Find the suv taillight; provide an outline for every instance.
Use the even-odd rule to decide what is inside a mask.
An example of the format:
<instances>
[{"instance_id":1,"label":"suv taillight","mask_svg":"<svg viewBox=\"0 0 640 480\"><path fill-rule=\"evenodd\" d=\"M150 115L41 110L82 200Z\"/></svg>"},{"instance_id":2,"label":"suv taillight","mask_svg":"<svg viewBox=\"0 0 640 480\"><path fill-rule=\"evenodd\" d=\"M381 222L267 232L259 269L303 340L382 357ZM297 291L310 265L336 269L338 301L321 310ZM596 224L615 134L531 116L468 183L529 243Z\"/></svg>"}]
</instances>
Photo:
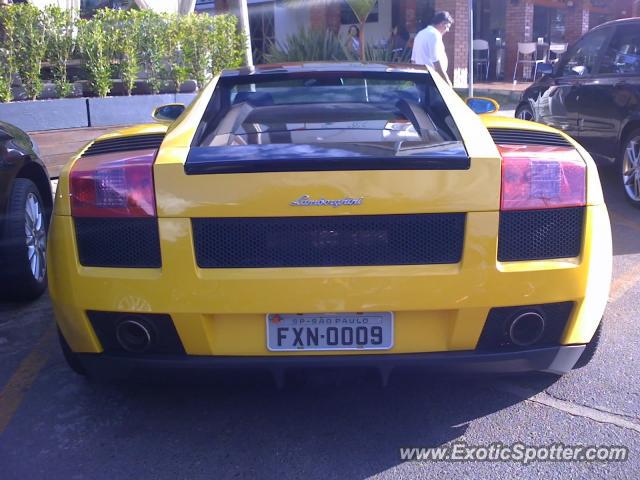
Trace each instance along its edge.
<instances>
[{"instance_id":1,"label":"suv taillight","mask_svg":"<svg viewBox=\"0 0 640 480\"><path fill-rule=\"evenodd\" d=\"M525 210L582 206L586 205L586 164L577 151L573 148L549 146L525 145L497 145L502 157L502 175L501 210Z\"/></svg>"},{"instance_id":2,"label":"suv taillight","mask_svg":"<svg viewBox=\"0 0 640 480\"><path fill-rule=\"evenodd\" d=\"M152 217L156 216L156 210L153 177L153 165L156 151L137 152L126 154L111 154L80 158L72 168L70 175L71 212L74 217Z\"/></svg>"}]
</instances>

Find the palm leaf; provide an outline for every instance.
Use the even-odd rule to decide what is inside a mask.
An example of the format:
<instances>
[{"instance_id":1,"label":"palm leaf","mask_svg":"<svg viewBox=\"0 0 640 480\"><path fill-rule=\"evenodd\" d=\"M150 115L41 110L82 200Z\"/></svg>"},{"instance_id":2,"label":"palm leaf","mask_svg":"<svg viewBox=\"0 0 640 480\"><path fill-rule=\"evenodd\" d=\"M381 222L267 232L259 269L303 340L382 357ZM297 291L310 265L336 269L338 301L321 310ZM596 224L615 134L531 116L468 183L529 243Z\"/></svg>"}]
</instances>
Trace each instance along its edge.
<instances>
[{"instance_id":1,"label":"palm leaf","mask_svg":"<svg viewBox=\"0 0 640 480\"><path fill-rule=\"evenodd\" d=\"M375 6L378 0L346 0L346 2L350 7L353 11L357 18L360 24L364 24L367 18Z\"/></svg>"}]
</instances>

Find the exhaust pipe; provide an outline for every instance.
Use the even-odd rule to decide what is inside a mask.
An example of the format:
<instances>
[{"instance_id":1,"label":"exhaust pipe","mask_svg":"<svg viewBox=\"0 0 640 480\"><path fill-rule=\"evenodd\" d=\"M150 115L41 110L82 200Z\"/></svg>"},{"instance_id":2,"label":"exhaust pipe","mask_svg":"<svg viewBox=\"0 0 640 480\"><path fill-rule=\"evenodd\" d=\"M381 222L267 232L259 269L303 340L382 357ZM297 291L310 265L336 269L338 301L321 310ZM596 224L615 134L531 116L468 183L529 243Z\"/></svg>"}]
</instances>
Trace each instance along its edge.
<instances>
[{"instance_id":1,"label":"exhaust pipe","mask_svg":"<svg viewBox=\"0 0 640 480\"><path fill-rule=\"evenodd\" d=\"M521 347L527 347L532 345L539 341L543 335L545 327L545 321L542 315L536 312L529 311L520 314L513 319L509 328L509 337L512 343Z\"/></svg>"},{"instance_id":2,"label":"exhaust pipe","mask_svg":"<svg viewBox=\"0 0 640 480\"><path fill-rule=\"evenodd\" d=\"M118 342L123 349L132 353L143 353L151 346L152 340L151 333L145 324L138 320L133 318L119 322L116 328L116 337Z\"/></svg>"}]
</instances>

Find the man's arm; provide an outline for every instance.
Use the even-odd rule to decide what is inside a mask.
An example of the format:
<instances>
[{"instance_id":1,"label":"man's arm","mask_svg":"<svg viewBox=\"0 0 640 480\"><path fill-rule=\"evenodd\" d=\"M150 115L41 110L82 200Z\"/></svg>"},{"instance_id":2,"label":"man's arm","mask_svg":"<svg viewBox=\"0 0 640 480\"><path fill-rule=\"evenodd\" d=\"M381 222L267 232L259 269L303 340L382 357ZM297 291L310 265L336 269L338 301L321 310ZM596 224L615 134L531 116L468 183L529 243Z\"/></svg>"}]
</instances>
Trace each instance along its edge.
<instances>
[{"instance_id":1,"label":"man's arm","mask_svg":"<svg viewBox=\"0 0 640 480\"><path fill-rule=\"evenodd\" d=\"M440 62L436 61L435 63L434 61L433 67L447 83L452 87L452 83L449 78L447 72L443 70Z\"/></svg>"}]
</instances>

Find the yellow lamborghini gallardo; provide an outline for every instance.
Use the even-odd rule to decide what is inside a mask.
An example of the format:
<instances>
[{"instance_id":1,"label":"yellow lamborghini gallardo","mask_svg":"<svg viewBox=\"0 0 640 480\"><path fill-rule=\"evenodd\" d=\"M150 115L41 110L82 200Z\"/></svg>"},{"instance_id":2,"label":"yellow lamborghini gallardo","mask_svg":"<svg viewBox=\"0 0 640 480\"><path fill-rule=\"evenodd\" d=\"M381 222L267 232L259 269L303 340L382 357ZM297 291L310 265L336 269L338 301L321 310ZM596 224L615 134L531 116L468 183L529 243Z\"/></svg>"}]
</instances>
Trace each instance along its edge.
<instances>
[{"instance_id":1,"label":"yellow lamborghini gallardo","mask_svg":"<svg viewBox=\"0 0 640 480\"><path fill-rule=\"evenodd\" d=\"M74 370L102 377L117 377L154 372L195 372L243 367L265 368L280 378L289 368L324 366L371 366L386 371L409 365L437 371L453 370L497 372L547 371L562 374L589 361L595 351L609 290L612 255L610 225L595 164L583 148L563 133L535 123L475 114L443 81L429 70L407 66L313 63L268 66L228 71L215 78L169 127L159 125L138 126L98 138L68 163L60 177L49 241L50 290L66 359ZM163 113L170 118L183 109L170 105Z\"/></svg>"}]
</instances>

